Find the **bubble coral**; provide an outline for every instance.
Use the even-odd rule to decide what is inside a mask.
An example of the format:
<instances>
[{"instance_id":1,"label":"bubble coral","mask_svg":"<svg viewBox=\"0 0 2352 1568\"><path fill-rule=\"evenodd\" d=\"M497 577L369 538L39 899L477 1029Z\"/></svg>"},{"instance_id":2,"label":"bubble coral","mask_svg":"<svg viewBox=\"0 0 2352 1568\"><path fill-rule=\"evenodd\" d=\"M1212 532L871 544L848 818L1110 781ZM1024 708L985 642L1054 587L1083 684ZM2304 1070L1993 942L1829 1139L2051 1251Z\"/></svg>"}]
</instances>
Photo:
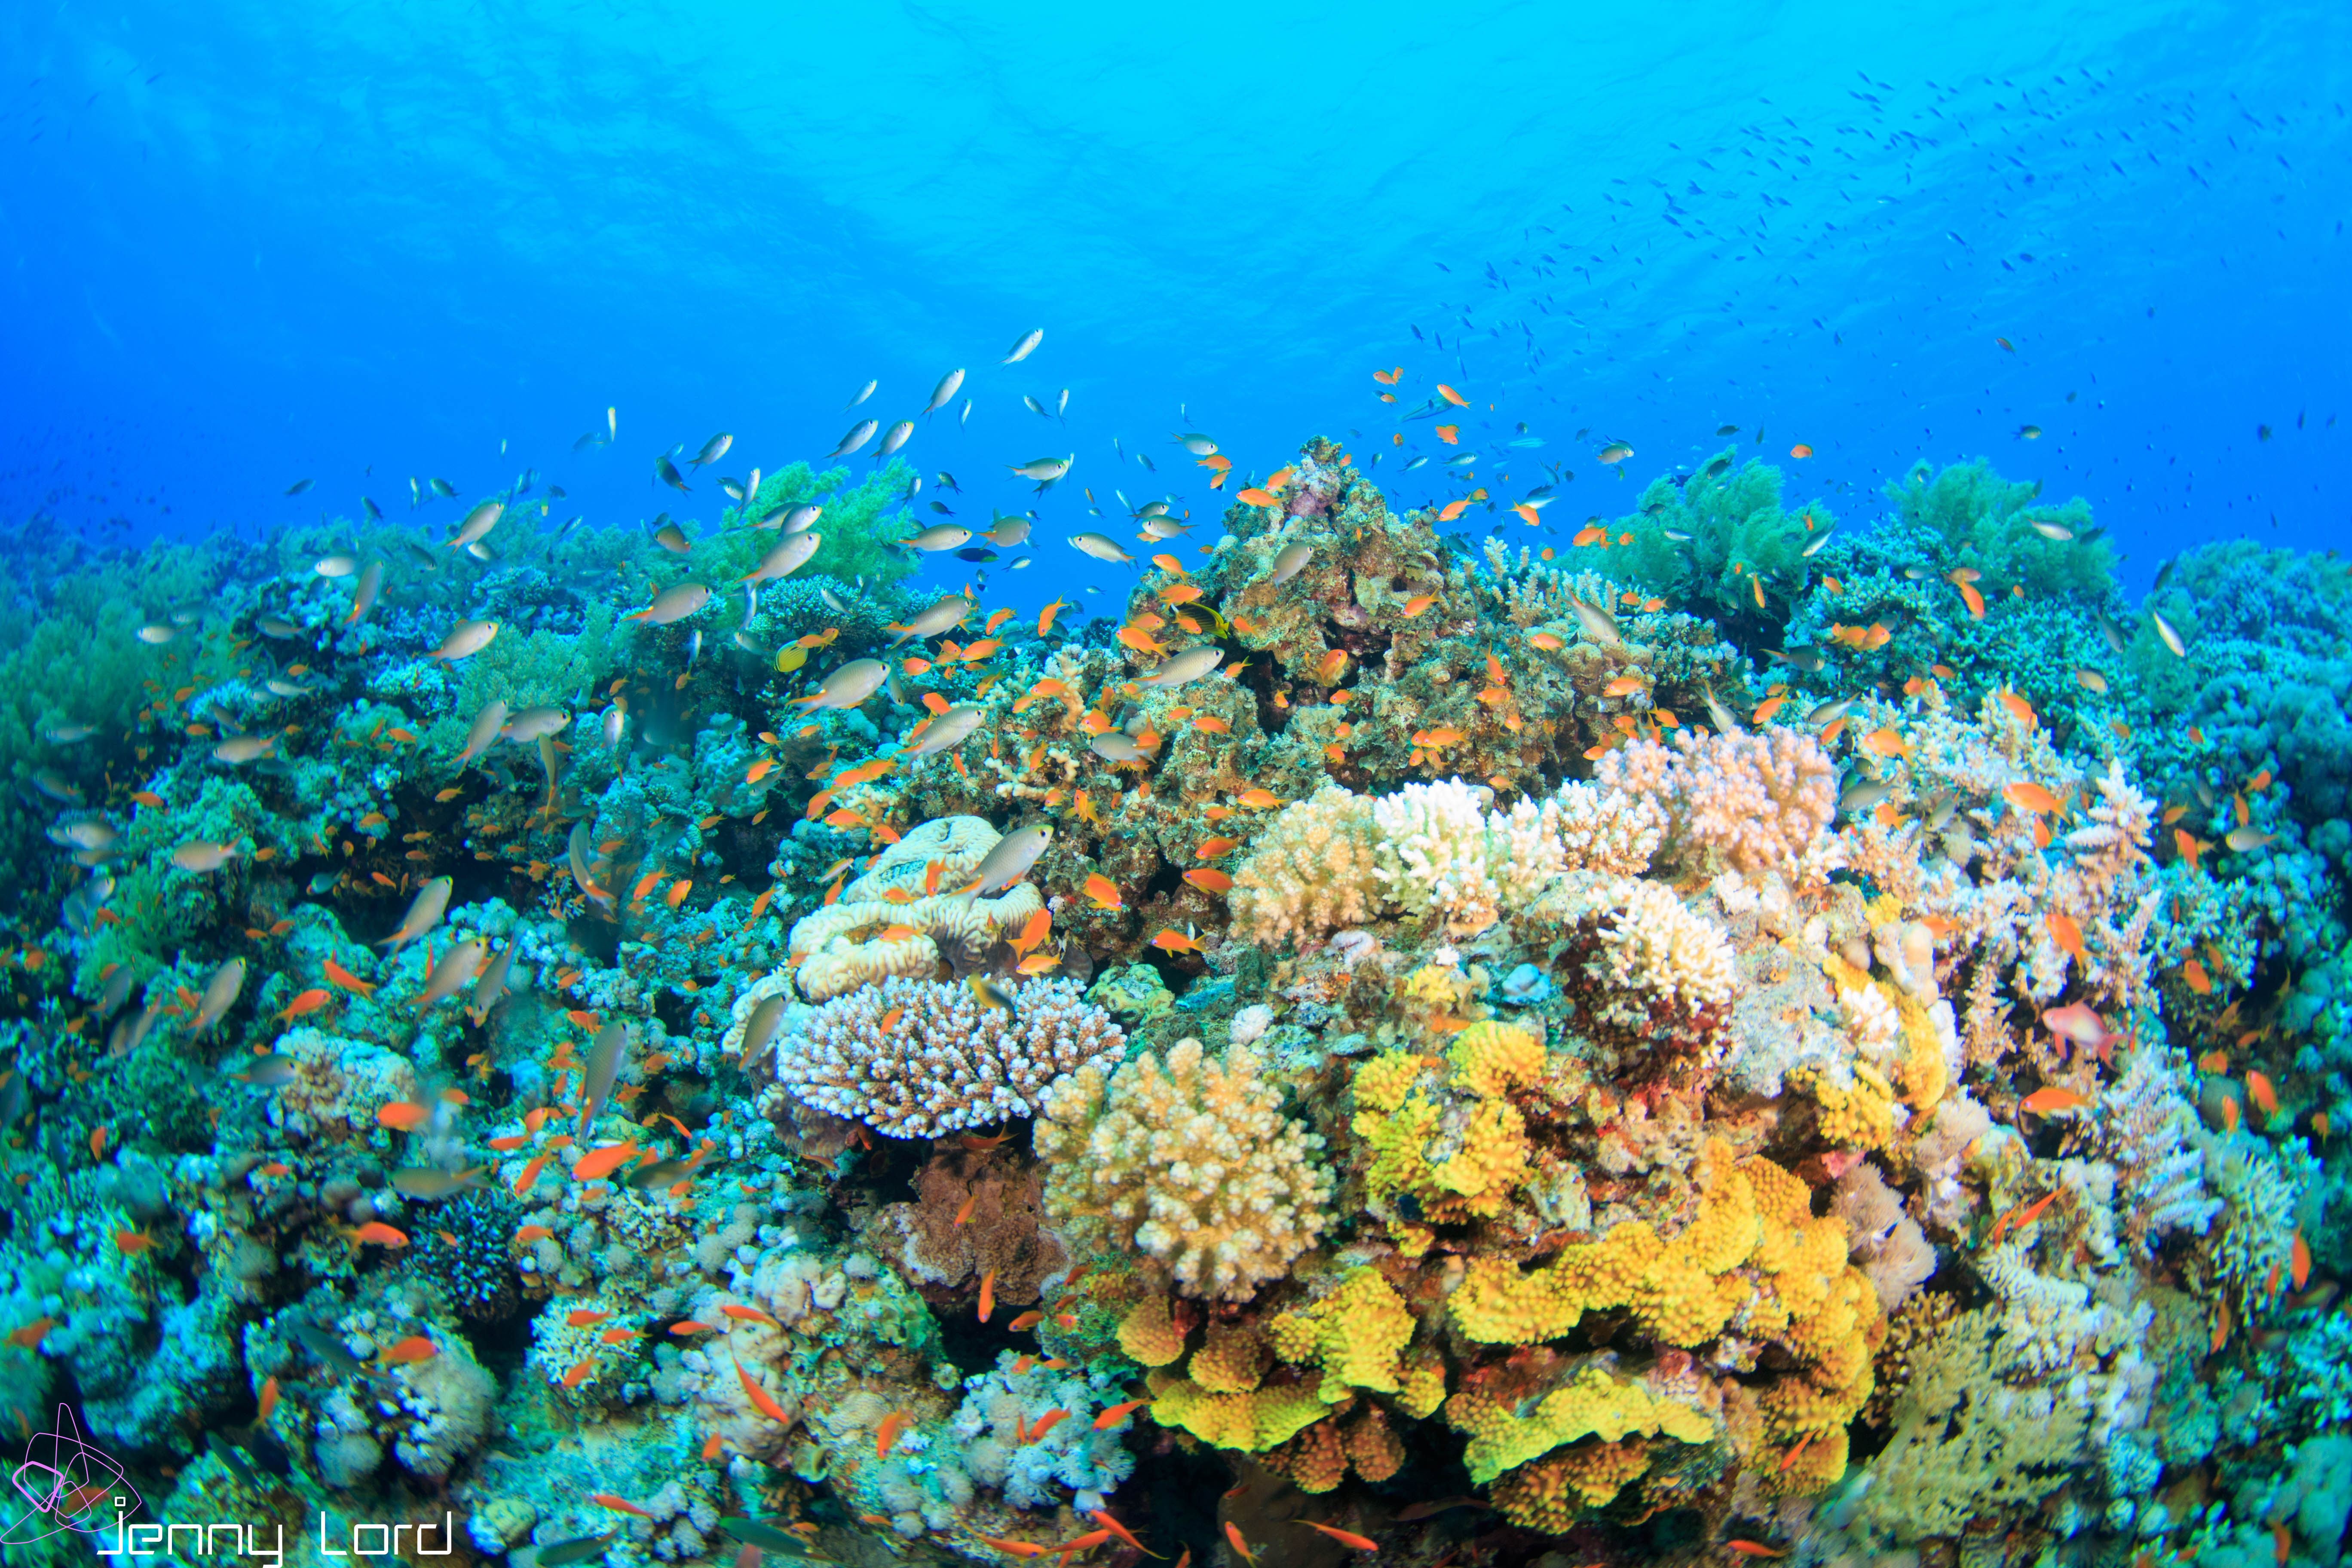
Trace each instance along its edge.
<instances>
[{"instance_id":1,"label":"bubble coral","mask_svg":"<svg viewBox=\"0 0 2352 1568\"><path fill-rule=\"evenodd\" d=\"M1113 1247L1135 1248L1170 1268L1180 1287L1191 1294L1244 1300L1265 1280L1279 1279L1327 1226L1331 1177L1313 1161L1323 1141L1281 1113L1281 1090L1261 1076L1261 1059L1246 1047L1230 1047L1222 1060L1207 1058L1198 1038L1187 1038L1171 1047L1165 1062L1148 1053L1129 1061L1107 1081L1100 1064L1089 1062L1047 1092L1035 1133L1035 1151L1049 1164L1046 1211Z\"/></svg>"}]
</instances>

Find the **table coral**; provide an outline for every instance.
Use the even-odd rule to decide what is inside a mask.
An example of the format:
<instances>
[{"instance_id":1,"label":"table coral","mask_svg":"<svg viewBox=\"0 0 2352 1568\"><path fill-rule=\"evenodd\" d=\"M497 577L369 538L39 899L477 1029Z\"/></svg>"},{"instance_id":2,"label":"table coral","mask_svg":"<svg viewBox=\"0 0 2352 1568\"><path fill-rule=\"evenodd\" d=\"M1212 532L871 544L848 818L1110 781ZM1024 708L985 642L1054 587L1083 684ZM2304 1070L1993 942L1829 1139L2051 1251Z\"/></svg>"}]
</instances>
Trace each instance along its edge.
<instances>
[{"instance_id":1,"label":"table coral","mask_svg":"<svg viewBox=\"0 0 2352 1568\"><path fill-rule=\"evenodd\" d=\"M799 1099L835 1116L856 1119L895 1137L924 1137L1035 1114L1051 1090L1074 1073L1116 1063L1125 1049L1125 1035L1104 1010L1086 1004L1071 981L1039 978L1003 988L1012 1013L982 1003L969 986L895 977L832 999L778 1035L767 1069Z\"/></svg>"},{"instance_id":2,"label":"table coral","mask_svg":"<svg viewBox=\"0 0 2352 1568\"><path fill-rule=\"evenodd\" d=\"M1046 1210L1102 1242L1136 1248L1170 1270L1180 1286L1191 1294L1247 1300L1263 1282L1282 1277L1297 1256L1314 1244L1328 1224L1331 1178L1314 1160L1323 1140L1281 1114L1281 1089L1263 1077L1261 1058L1246 1047L1230 1047L1221 1059L1207 1057L1199 1040L1186 1037L1171 1049L1165 1062L1147 1052L1106 1077L1100 1067L1088 1063L1048 1092L1035 1134L1037 1152L1049 1163Z\"/></svg>"}]
</instances>

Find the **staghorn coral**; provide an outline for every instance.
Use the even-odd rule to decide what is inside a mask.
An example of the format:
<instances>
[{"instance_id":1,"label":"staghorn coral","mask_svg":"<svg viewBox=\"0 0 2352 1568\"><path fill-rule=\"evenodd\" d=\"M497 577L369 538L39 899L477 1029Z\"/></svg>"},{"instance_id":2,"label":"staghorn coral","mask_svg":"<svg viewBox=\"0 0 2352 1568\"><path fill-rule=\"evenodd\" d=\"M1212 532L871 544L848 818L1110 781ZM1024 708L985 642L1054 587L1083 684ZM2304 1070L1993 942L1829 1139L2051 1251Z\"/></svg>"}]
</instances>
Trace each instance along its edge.
<instances>
[{"instance_id":1,"label":"staghorn coral","mask_svg":"<svg viewBox=\"0 0 2352 1568\"><path fill-rule=\"evenodd\" d=\"M1231 1046L1220 1059L1208 1058L1198 1039L1187 1037L1170 1049L1165 1062L1147 1052L1108 1077L1089 1062L1047 1093L1034 1138L1039 1155L1049 1163L1046 1211L1109 1245L1138 1249L1167 1269L1188 1294L1247 1300L1262 1282L1280 1278L1326 1227L1332 1179L1313 1160L1323 1140L1281 1115L1281 1091L1261 1076L1261 1058L1245 1047Z\"/></svg>"},{"instance_id":2,"label":"staghorn coral","mask_svg":"<svg viewBox=\"0 0 2352 1568\"><path fill-rule=\"evenodd\" d=\"M779 1034L768 1066L774 1078L803 1102L835 1116L857 1119L894 1137L925 1137L1034 1114L1049 1090L1073 1073L1116 1062L1125 1048L1125 1035L1104 1010L1084 1003L1073 981L1038 978L1004 988L1013 1014L982 1004L971 988L946 983L895 977L827 1002Z\"/></svg>"}]
</instances>

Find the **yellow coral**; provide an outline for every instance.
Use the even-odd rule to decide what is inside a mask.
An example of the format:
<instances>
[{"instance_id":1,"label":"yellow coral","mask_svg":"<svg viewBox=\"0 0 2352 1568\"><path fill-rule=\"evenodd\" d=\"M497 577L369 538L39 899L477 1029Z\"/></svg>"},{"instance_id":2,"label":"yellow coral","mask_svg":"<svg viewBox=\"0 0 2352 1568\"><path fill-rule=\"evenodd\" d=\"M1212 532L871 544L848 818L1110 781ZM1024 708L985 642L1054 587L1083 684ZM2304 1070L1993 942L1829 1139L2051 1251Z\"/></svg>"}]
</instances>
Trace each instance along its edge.
<instances>
[{"instance_id":1,"label":"yellow coral","mask_svg":"<svg viewBox=\"0 0 2352 1568\"><path fill-rule=\"evenodd\" d=\"M1885 1331L1874 1288L1848 1260L1848 1239L1841 1221L1811 1215L1810 1191L1795 1175L1761 1158L1736 1165L1728 1145L1710 1140L1698 1169L1702 1193L1693 1223L1669 1240L1641 1221L1620 1224L1594 1243L1568 1247L1545 1268L1523 1275L1508 1260L1474 1259L1449 1305L1455 1324L1472 1341L1523 1344L1562 1336L1589 1310L1628 1311L1638 1329L1657 1343L1695 1349L1730 1327L1745 1337L1777 1341L1795 1364L1770 1379L1759 1398L1771 1437L1789 1446L1809 1434L1824 1447L1818 1458L1808 1450L1802 1486L1843 1465L1842 1447L1826 1440L1852 1420L1873 1391L1872 1355ZM1456 1395L1448 1418L1474 1434L1473 1451L1495 1434L1475 1431L1477 1405ZM1546 1449L1525 1447L1543 1435L1528 1431L1487 1455L1522 1454L1498 1466L1506 1468Z\"/></svg>"},{"instance_id":2,"label":"yellow coral","mask_svg":"<svg viewBox=\"0 0 2352 1568\"><path fill-rule=\"evenodd\" d=\"M1262 1388L1247 1393L1212 1394L1190 1380L1176 1380L1159 1392L1150 1408L1153 1420L1163 1426L1183 1428L1212 1446L1257 1453L1276 1447L1334 1409L1307 1387Z\"/></svg>"},{"instance_id":3,"label":"yellow coral","mask_svg":"<svg viewBox=\"0 0 2352 1568\"><path fill-rule=\"evenodd\" d=\"M1853 1085L1840 1085L1815 1068L1799 1068L1785 1075L1789 1087L1812 1097L1819 1107L1821 1135L1829 1142L1849 1147L1881 1149L1893 1140L1895 1092L1886 1080L1864 1063L1852 1063Z\"/></svg>"},{"instance_id":4,"label":"yellow coral","mask_svg":"<svg viewBox=\"0 0 2352 1568\"><path fill-rule=\"evenodd\" d=\"M1461 1031L1454 1037L1445 1053L1454 1067L1454 1080L1457 1086L1484 1098L1499 1097L1514 1085L1532 1083L1544 1074L1546 1055L1538 1039L1522 1027L1484 1021Z\"/></svg>"},{"instance_id":5,"label":"yellow coral","mask_svg":"<svg viewBox=\"0 0 2352 1568\"><path fill-rule=\"evenodd\" d=\"M1942 1034L1934 1024L1929 1010L1919 999L1905 993L1895 993L1895 998L1902 1023L1905 1052L1900 1069L1906 1101L1921 1114L1935 1110L1949 1089L1949 1068Z\"/></svg>"},{"instance_id":6,"label":"yellow coral","mask_svg":"<svg viewBox=\"0 0 2352 1568\"><path fill-rule=\"evenodd\" d=\"M1696 1345L1717 1333L1749 1294L1744 1282L1729 1275L1760 1240L1760 1226L1752 1187L1745 1173L1733 1168L1728 1147L1712 1142L1700 1171L1704 1189L1695 1220L1669 1243L1643 1221L1620 1224L1596 1242L1568 1247L1543 1270L1522 1276L1510 1264L1476 1259L1451 1305L1456 1322L1471 1339L1502 1344L1555 1338L1570 1331L1585 1310L1630 1309L1650 1336L1668 1344Z\"/></svg>"},{"instance_id":7,"label":"yellow coral","mask_svg":"<svg viewBox=\"0 0 2352 1568\"><path fill-rule=\"evenodd\" d=\"M1318 1364L1324 1371L1319 1397L1333 1404L1345 1397L1351 1387L1394 1394L1402 1388L1399 1355L1412 1337L1415 1321L1402 1301L1377 1271L1367 1268L1354 1270L1338 1289L1309 1306L1278 1315L1270 1325L1274 1346L1285 1361L1297 1364ZM1193 1363L1193 1376L1200 1376L1198 1355Z\"/></svg>"},{"instance_id":8,"label":"yellow coral","mask_svg":"<svg viewBox=\"0 0 2352 1568\"><path fill-rule=\"evenodd\" d=\"M1445 1062L1453 1068L1443 1091L1421 1081L1436 1061L1402 1052L1375 1057L1358 1067L1353 1083L1359 1110L1352 1127L1370 1154L1366 1181L1371 1199L1385 1209L1402 1196L1418 1205L1418 1218L1442 1223L1495 1215L1525 1177L1529 1152L1523 1117L1503 1096L1514 1085L1540 1078L1545 1063L1541 1045L1530 1033L1511 1026L1482 1022L1460 1032L1447 1048ZM1394 1233L1412 1228L1411 1222L1391 1221Z\"/></svg>"},{"instance_id":9,"label":"yellow coral","mask_svg":"<svg viewBox=\"0 0 2352 1568\"><path fill-rule=\"evenodd\" d=\"M1650 1464L1647 1443L1635 1439L1619 1443L1597 1443L1567 1450L1555 1457L1527 1465L1496 1483L1493 1494L1496 1504L1513 1523L1547 1533L1560 1534L1573 1527L1585 1510L1606 1507L1626 1485L1646 1472Z\"/></svg>"},{"instance_id":10,"label":"yellow coral","mask_svg":"<svg viewBox=\"0 0 2352 1568\"><path fill-rule=\"evenodd\" d=\"M1118 1341L1123 1352L1139 1364L1150 1367L1164 1366L1180 1359L1184 1352L1185 1332L1174 1322L1168 1300L1155 1295L1138 1303L1124 1316L1118 1328Z\"/></svg>"},{"instance_id":11,"label":"yellow coral","mask_svg":"<svg viewBox=\"0 0 2352 1568\"><path fill-rule=\"evenodd\" d=\"M1532 1410L1493 1420L1491 1405L1471 1415L1480 1428L1473 1434L1464 1455L1474 1484L1481 1485L1560 1446L1593 1434L1613 1443L1633 1434L1670 1436L1686 1443L1705 1443L1714 1436L1714 1425L1705 1415L1686 1405L1658 1397L1638 1383L1620 1381L1598 1365L1588 1365L1571 1383L1545 1395Z\"/></svg>"},{"instance_id":12,"label":"yellow coral","mask_svg":"<svg viewBox=\"0 0 2352 1568\"><path fill-rule=\"evenodd\" d=\"M1246 1393L1257 1389L1268 1363L1265 1336L1255 1327L1212 1323L1204 1343L1187 1364L1188 1377L1210 1393Z\"/></svg>"},{"instance_id":13,"label":"yellow coral","mask_svg":"<svg viewBox=\"0 0 2352 1568\"><path fill-rule=\"evenodd\" d=\"M1450 1007L1455 1001L1456 971L1445 966L1428 964L1416 969L1404 980L1401 994L1405 1002L1425 1007Z\"/></svg>"}]
</instances>

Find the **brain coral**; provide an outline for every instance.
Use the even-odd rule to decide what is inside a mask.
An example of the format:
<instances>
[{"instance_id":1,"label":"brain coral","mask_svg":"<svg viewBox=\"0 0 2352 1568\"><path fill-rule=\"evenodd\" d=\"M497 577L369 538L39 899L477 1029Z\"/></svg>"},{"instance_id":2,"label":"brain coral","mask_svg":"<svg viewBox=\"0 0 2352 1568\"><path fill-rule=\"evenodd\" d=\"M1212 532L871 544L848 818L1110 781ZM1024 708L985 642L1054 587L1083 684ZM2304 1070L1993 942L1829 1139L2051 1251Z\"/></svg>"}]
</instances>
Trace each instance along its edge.
<instances>
[{"instance_id":1,"label":"brain coral","mask_svg":"<svg viewBox=\"0 0 2352 1568\"><path fill-rule=\"evenodd\" d=\"M1316 1242L1327 1224L1332 1178L1312 1161L1323 1141L1281 1115L1281 1090L1260 1077L1260 1059L1245 1047L1231 1047L1222 1061L1207 1058L1198 1038L1186 1038L1170 1050L1165 1064L1148 1053L1129 1062L1107 1081L1099 1066L1088 1064L1049 1092L1035 1133L1035 1149L1050 1168L1045 1206L1054 1216L1078 1222L1115 1246L1136 1248L1170 1268L1179 1286L1190 1294L1245 1300Z\"/></svg>"},{"instance_id":2,"label":"brain coral","mask_svg":"<svg viewBox=\"0 0 2352 1568\"><path fill-rule=\"evenodd\" d=\"M1046 1089L1073 1071L1117 1062L1126 1037L1106 1012L1081 1001L1076 984L1067 980L1034 979L1009 988L1013 1015L983 1005L965 985L895 977L828 1002L775 1045L773 1074L808 1105L900 1137L924 1137L1034 1114Z\"/></svg>"},{"instance_id":3,"label":"brain coral","mask_svg":"<svg viewBox=\"0 0 2352 1568\"><path fill-rule=\"evenodd\" d=\"M927 821L890 847L831 905L818 909L793 924L788 942L798 988L811 1001L822 1001L892 976L931 978L939 973L945 946L1013 933L1044 905L1035 887L1023 881L993 898L965 898L948 891L893 903L887 894L919 895L926 884L952 890L966 879L1000 839L996 830L981 818L961 815ZM886 939L882 933L898 925L910 928L911 934Z\"/></svg>"}]
</instances>

